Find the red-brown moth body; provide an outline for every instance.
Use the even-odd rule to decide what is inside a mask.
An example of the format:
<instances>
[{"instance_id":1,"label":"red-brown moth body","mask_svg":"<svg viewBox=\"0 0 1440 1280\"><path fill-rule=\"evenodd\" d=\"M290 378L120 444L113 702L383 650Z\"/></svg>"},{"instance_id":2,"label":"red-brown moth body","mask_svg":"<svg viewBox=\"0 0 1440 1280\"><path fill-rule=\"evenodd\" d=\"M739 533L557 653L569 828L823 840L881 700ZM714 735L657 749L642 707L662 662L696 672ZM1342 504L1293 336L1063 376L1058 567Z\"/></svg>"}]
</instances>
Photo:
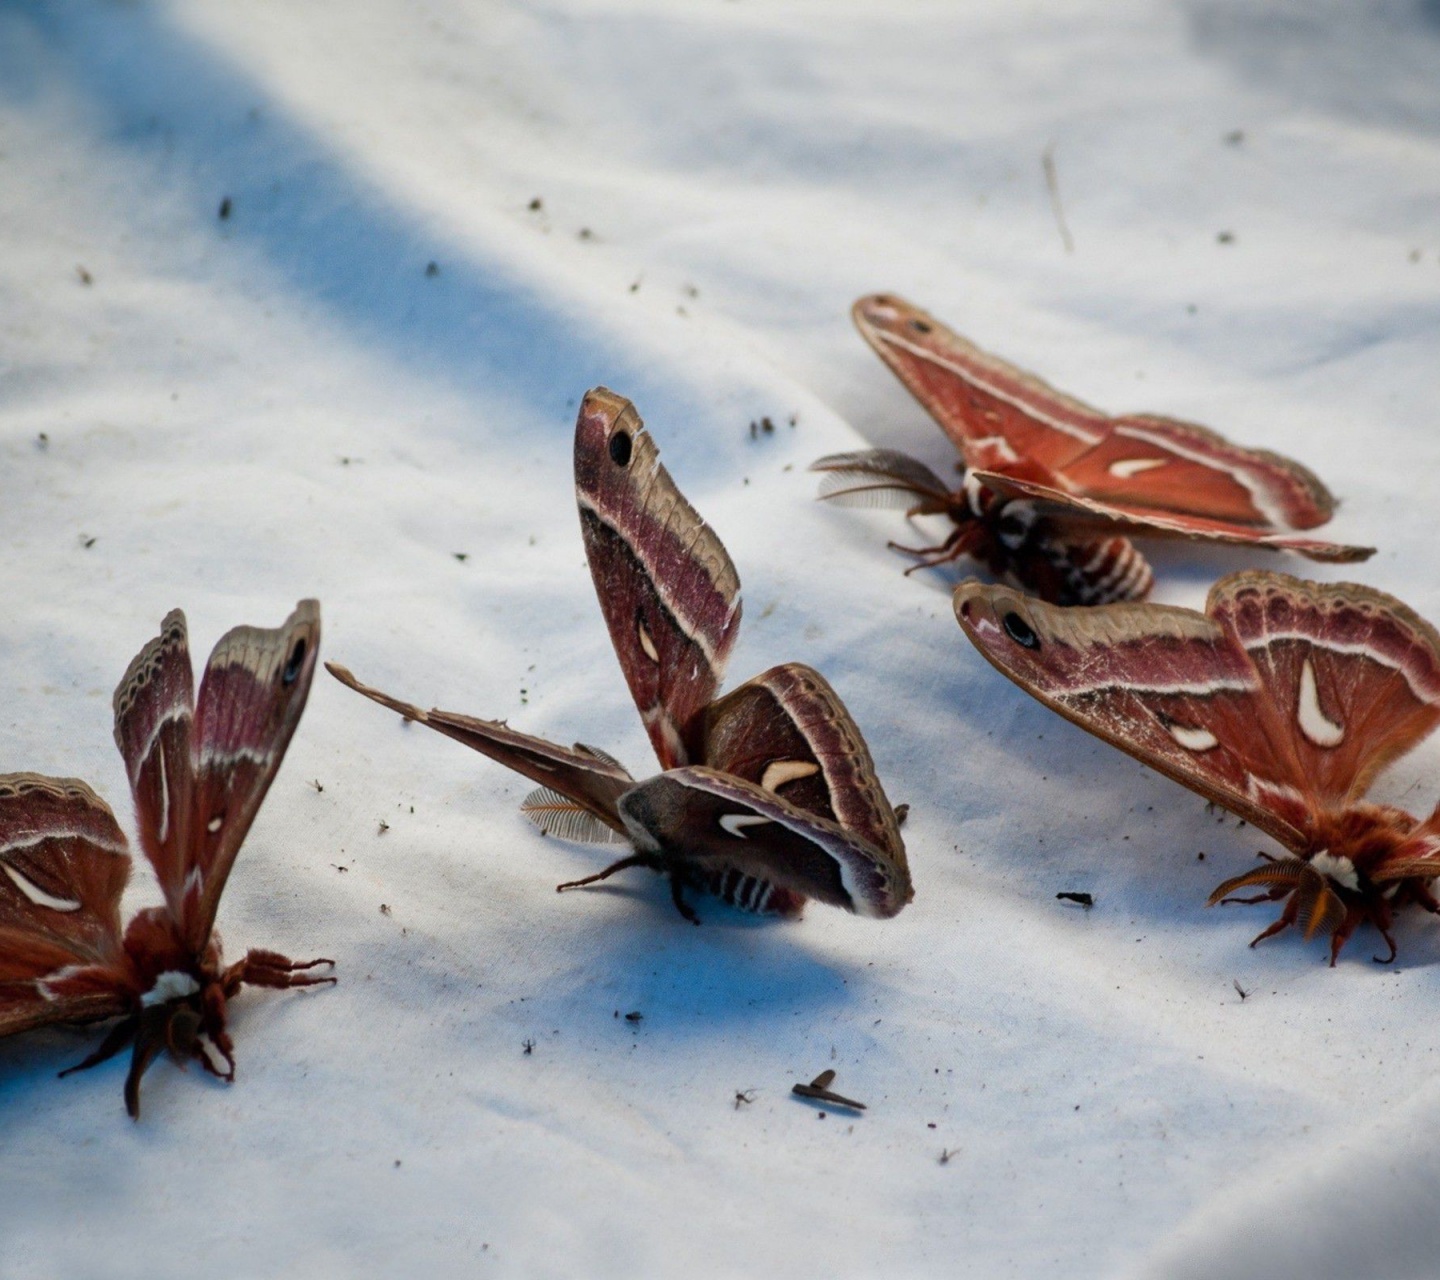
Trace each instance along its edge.
<instances>
[{"instance_id":1,"label":"red-brown moth body","mask_svg":"<svg viewBox=\"0 0 1440 1280\"><path fill-rule=\"evenodd\" d=\"M598 881L625 867L644 866L669 877L674 903L687 919L696 920L683 891L707 891L745 910L793 917L810 897L867 916L892 917L913 897L898 820L878 780L865 742L840 699L817 671L798 663L783 664L716 698L741 615L738 576L720 540L673 484L633 404L601 387L584 397L575 432L575 477L581 527L595 588L621 668L664 771L639 783L615 759L590 746L567 748L486 720L407 704L362 684L342 666L326 664L336 678L379 703L446 734L541 784L521 808L542 829L565 838L632 845L632 854L567 888Z\"/></svg>"},{"instance_id":2,"label":"red-brown moth body","mask_svg":"<svg viewBox=\"0 0 1440 1280\"><path fill-rule=\"evenodd\" d=\"M1424 739L1440 721L1440 634L1404 604L1378 590L1354 584L1318 584L1275 573L1251 571L1225 577L1211 589L1204 613L1148 603L1062 609L1007 588L966 581L955 590L955 611L964 632L994 666L1053 710L1253 824L1282 844L1289 854L1220 884L1210 902L1285 900L1282 914L1255 942L1297 924L1307 938L1329 934L1331 964L1360 923L1373 924L1394 954L1393 912L1410 902L1440 912L1430 884L1440 872L1440 808L1423 820L1393 806L1370 804L1362 798L1380 769ZM1232 898L1249 887L1259 896Z\"/></svg>"},{"instance_id":3,"label":"red-brown moth body","mask_svg":"<svg viewBox=\"0 0 1440 1280\"><path fill-rule=\"evenodd\" d=\"M923 311L894 296L874 295L857 301L852 312L861 334L934 418L961 453L963 482L955 488L917 460L892 450L873 450L822 457L811 468L825 473L820 496L855 505L907 506L909 515L944 515L956 526L940 546L902 549L920 558L910 571L970 555L1000 578L1058 604L1097 604L1145 598L1154 580L1150 567L1128 539L1132 536L1182 538L1292 551L1316 560L1354 561L1373 551L1296 535L1329 520L1336 502L1306 468L1277 454L1238 447L1207 428L1155 415L1108 416L977 347Z\"/></svg>"},{"instance_id":4,"label":"red-brown moth body","mask_svg":"<svg viewBox=\"0 0 1440 1280\"><path fill-rule=\"evenodd\" d=\"M126 840L109 806L83 781L21 773L0 776L0 1035L54 1022L90 1022L119 1017L96 1051L70 1071L92 1067L134 1044L124 1093L128 1112L138 1119L140 1078L159 1052L198 1060L209 1073L234 1080L233 1042L226 1028L227 1002L245 985L285 988L334 981L302 972L330 961L294 962L276 952L254 949L227 966L213 922L229 871L298 724L313 675L320 634L319 605L306 599L279 629L235 628L212 651L196 701L184 614L176 609L131 664L114 696L115 736L130 778L141 845L161 884L166 904L140 911L121 935L119 901L131 868Z\"/></svg>"}]
</instances>

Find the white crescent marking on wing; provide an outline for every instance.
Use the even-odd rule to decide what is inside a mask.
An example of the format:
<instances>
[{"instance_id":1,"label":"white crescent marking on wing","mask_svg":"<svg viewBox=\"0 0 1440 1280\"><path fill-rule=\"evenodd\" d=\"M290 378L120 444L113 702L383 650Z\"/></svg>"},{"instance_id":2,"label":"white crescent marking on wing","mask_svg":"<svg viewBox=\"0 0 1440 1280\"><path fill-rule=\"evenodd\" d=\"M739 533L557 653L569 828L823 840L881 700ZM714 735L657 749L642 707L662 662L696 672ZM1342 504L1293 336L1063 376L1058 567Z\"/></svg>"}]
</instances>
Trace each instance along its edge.
<instances>
[{"instance_id":1,"label":"white crescent marking on wing","mask_svg":"<svg viewBox=\"0 0 1440 1280\"><path fill-rule=\"evenodd\" d=\"M642 622L637 621L637 630L639 642L643 651L650 660L656 664L660 662L659 654L653 639Z\"/></svg>"},{"instance_id":2,"label":"white crescent marking on wing","mask_svg":"<svg viewBox=\"0 0 1440 1280\"><path fill-rule=\"evenodd\" d=\"M768 765L763 773L760 785L763 789L773 793L788 782L812 776L820 771L816 763L796 760L777 760Z\"/></svg>"},{"instance_id":3,"label":"white crescent marking on wing","mask_svg":"<svg viewBox=\"0 0 1440 1280\"><path fill-rule=\"evenodd\" d=\"M1312 646L1343 655L1362 655L1382 666L1400 673L1417 699L1428 704L1440 703L1440 688L1427 691L1417 687L1412 670L1391 656L1380 652L1363 643L1333 641L1299 629L1291 628L1285 630L1269 631L1262 637L1246 645L1247 653L1261 650L1280 640L1299 640Z\"/></svg>"},{"instance_id":4,"label":"white crescent marking on wing","mask_svg":"<svg viewBox=\"0 0 1440 1280\"><path fill-rule=\"evenodd\" d=\"M1312 661L1307 657L1301 667L1297 715L1298 724L1304 736L1317 746L1324 748L1332 748L1344 741L1345 727L1328 719L1320 708L1316 678Z\"/></svg>"},{"instance_id":5,"label":"white crescent marking on wing","mask_svg":"<svg viewBox=\"0 0 1440 1280\"><path fill-rule=\"evenodd\" d=\"M728 834L741 839L746 839L743 828L752 826L769 824L772 819L757 815L737 814L726 814L719 817L719 824Z\"/></svg>"},{"instance_id":6,"label":"white crescent marking on wing","mask_svg":"<svg viewBox=\"0 0 1440 1280\"><path fill-rule=\"evenodd\" d=\"M25 897L33 904L61 912L69 912L79 910L83 904L77 900L57 897L48 893L7 863L0 866Z\"/></svg>"},{"instance_id":7,"label":"white crescent marking on wing","mask_svg":"<svg viewBox=\"0 0 1440 1280\"><path fill-rule=\"evenodd\" d=\"M189 702L181 701L178 692L175 699L166 713L157 720L149 735L135 758L135 772L129 775L133 787L140 767L154 748L159 737L167 725L173 721L191 718L192 710Z\"/></svg>"},{"instance_id":8,"label":"white crescent marking on wing","mask_svg":"<svg viewBox=\"0 0 1440 1280\"><path fill-rule=\"evenodd\" d=\"M1149 470L1167 465L1168 459L1144 458L1118 460L1109 465L1108 470L1111 475L1121 479L1128 479Z\"/></svg>"},{"instance_id":9,"label":"white crescent marking on wing","mask_svg":"<svg viewBox=\"0 0 1440 1280\"><path fill-rule=\"evenodd\" d=\"M1219 746L1219 741L1213 733L1203 727L1182 725L1178 723L1173 723L1167 726L1171 735L1178 744L1187 750L1198 753L1204 752Z\"/></svg>"},{"instance_id":10,"label":"white crescent marking on wing","mask_svg":"<svg viewBox=\"0 0 1440 1280\"><path fill-rule=\"evenodd\" d=\"M274 754L272 749L261 749L248 746L225 750L213 744L208 744L199 752L198 767L209 769L218 763L228 763L232 764L247 760L263 768L270 762Z\"/></svg>"}]
</instances>

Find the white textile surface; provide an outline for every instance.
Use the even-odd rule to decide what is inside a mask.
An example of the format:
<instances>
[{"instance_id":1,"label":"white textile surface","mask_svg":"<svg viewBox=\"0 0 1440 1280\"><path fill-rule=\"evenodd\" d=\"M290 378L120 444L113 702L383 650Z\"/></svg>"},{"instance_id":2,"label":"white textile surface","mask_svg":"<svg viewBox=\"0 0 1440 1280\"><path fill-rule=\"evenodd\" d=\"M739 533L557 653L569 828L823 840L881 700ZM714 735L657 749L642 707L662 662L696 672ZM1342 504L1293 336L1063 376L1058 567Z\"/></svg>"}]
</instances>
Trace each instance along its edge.
<instances>
[{"instance_id":1,"label":"white textile surface","mask_svg":"<svg viewBox=\"0 0 1440 1280\"><path fill-rule=\"evenodd\" d=\"M252 945L337 959L340 985L305 993L244 992L232 1006L239 1072L233 1087L162 1061L146 1077L139 1124L122 1111L123 1060L59 1081L96 1034L58 1028L0 1042L0 1273L7 1277L650 1276L1420 1277L1440 1267L1440 922L1404 918L1396 965L1372 964L1380 941L1363 929L1335 967L1293 935L1247 950L1268 910L1204 907L1207 891L1273 845L1026 698L965 644L948 602L960 569L901 577L902 516L817 505L811 459L868 443L906 449L947 470L954 452L850 327L850 301L876 289L904 294L982 344L1101 407L1185 416L1306 461L1345 498L1331 534L1381 551L1350 571L1440 620L1434 505L1440 473L1440 4L1429 0L229 0L13 0L0 6L0 522L6 546L3 767L85 777L130 821L126 779L110 738L110 690L170 606L186 608L198 658L232 624L277 625L301 595L323 600L323 655L396 695L607 748L640 773L652 759L595 604L574 514L570 436L579 396L600 382L636 400L676 480L729 546L747 603L730 683L789 659L822 669L863 726L892 800L908 803L914 905L879 924L813 905L800 923L761 922L708 902L695 929L645 871L558 898L552 886L598 868L607 851L544 840L515 812L525 781L317 675L306 716L233 874L218 920L232 955ZM1199 606L1214 576L1258 563L1334 578L1323 565L1184 548L1155 551L1160 599ZM1439 741L1392 768L1380 795L1420 812L1435 802ZM821 1116L788 1088L828 1067L867 1112ZM157 900L142 862L126 909ZM1092 892L1093 911L1056 901L1059 890Z\"/></svg>"}]
</instances>

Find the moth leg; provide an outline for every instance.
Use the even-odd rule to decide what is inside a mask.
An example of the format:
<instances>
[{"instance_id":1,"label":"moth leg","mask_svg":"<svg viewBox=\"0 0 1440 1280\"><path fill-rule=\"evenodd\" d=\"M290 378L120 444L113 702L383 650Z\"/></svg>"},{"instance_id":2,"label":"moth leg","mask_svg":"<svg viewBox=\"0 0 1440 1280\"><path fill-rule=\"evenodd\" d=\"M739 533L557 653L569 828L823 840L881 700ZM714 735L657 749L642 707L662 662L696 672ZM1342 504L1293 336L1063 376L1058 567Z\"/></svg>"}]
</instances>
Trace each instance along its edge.
<instances>
[{"instance_id":1,"label":"moth leg","mask_svg":"<svg viewBox=\"0 0 1440 1280\"><path fill-rule=\"evenodd\" d=\"M1390 904L1383 898L1379 898L1370 909L1369 918L1379 932L1389 948L1389 957L1372 956L1375 963L1388 965L1395 960L1397 953L1397 945L1390 931L1393 920L1393 915Z\"/></svg>"},{"instance_id":2,"label":"moth leg","mask_svg":"<svg viewBox=\"0 0 1440 1280\"><path fill-rule=\"evenodd\" d=\"M958 559L969 551L968 528L962 527L954 530L942 543L935 546L918 548L905 546L893 541L887 543L888 548L917 558L917 563L909 567L904 571L907 576L921 569L932 567Z\"/></svg>"},{"instance_id":3,"label":"moth leg","mask_svg":"<svg viewBox=\"0 0 1440 1280\"><path fill-rule=\"evenodd\" d=\"M324 965L333 967L334 962L326 957L300 963L273 951L262 949L251 949L243 959L230 967L223 980L226 997L233 996L242 984L283 989L299 986L334 984L337 980L333 975L319 976L304 975L303 971Z\"/></svg>"},{"instance_id":4,"label":"moth leg","mask_svg":"<svg viewBox=\"0 0 1440 1280\"><path fill-rule=\"evenodd\" d=\"M1294 923L1296 912L1294 908L1294 900L1293 897L1281 916L1252 940L1249 945L1252 949L1260 942L1282 932Z\"/></svg>"},{"instance_id":5,"label":"moth leg","mask_svg":"<svg viewBox=\"0 0 1440 1280\"><path fill-rule=\"evenodd\" d=\"M653 860L646 854L636 854L613 863L597 873L574 881L562 883L556 886L557 893L570 889L584 886L604 880L622 870L635 866L646 866L654 869Z\"/></svg>"},{"instance_id":6,"label":"moth leg","mask_svg":"<svg viewBox=\"0 0 1440 1280\"><path fill-rule=\"evenodd\" d=\"M139 1021L138 1016L133 1015L123 1019L110 1029L98 1047L80 1062L58 1072L58 1079L73 1073L90 1069L106 1061L115 1056L128 1045L136 1033Z\"/></svg>"},{"instance_id":7,"label":"moth leg","mask_svg":"<svg viewBox=\"0 0 1440 1280\"><path fill-rule=\"evenodd\" d=\"M1432 892L1427 884L1414 880L1407 885L1413 901L1431 913L1440 914L1440 903Z\"/></svg>"},{"instance_id":8,"label":"moth leg","mask_svg":"<svg viewBox=\"0 0 1440 1280\"><path fill-rule=\"evenodd\" d=\"M1388 965L1395 960L1397 953L1397 945L1388 928L1377 923L1377 927L1390 950L1389 956L1385 957L1373 956L1372 960L1377 964ZM1337 953L1339 948L1335 948L1332 940L1332 952ZM1332 968L1334 964L1334 957L1332 953Z\"/></svg>"},{"instance_id":9,"label":"moth leg","mask_svg":"<svg viewBox=\"0 0 1440 1280\"><path fill-rule=\"evenodd\" d=\"M1217 905L1236 904L1250 905L1274 901L1292 892L1290 886L1283 886L1268 892L1247 897L1228 896L1220 901Z\"/></svg>"},{"instance_id":10,"label":"moth leg","mask_svg":"<svg viewBox=\"0 0 1440 1280\"><path fill-rule=\"evenodd\" d=\"M681 880L678 874L672 873L670 877L670 882L672 901L683 918L697 926L701 923L698 916L692 907L684 900Z\"/></svg>"},{"instance_id":11,"label":"moth leg","mask_svg":"<svg viewBox=\"0 0 1440 1280\"><path fill-rule=\"evenodd\" d=\"M139 1093L141 1079L155 1059L167 1046L170 1035L171 1010L162 1004L145 1008L138 1016L130 1067L124 1085L124 1098L127 1112L131 1118L138 1121L140 1112Z\"/></svg>"},{"instance_id":12,"label":"moth leg","mask_svg":"<svg viewBox=\"0 0 1440 1280\"><path fill-rule=\"evenodd\" d=\"M1335 968L1340 952L1364 917L1363 911L1352 907L1348 909L1345 917L1332 935L1331 940L1329 966ZM1388 931L1376 921L1377 925L1391 948L1390 960L1393 960L1396 952L1395 944ZM1377 956L1377 962L1386 963L1390 961L1380 961Z\"/></svg>"}]
</instances>

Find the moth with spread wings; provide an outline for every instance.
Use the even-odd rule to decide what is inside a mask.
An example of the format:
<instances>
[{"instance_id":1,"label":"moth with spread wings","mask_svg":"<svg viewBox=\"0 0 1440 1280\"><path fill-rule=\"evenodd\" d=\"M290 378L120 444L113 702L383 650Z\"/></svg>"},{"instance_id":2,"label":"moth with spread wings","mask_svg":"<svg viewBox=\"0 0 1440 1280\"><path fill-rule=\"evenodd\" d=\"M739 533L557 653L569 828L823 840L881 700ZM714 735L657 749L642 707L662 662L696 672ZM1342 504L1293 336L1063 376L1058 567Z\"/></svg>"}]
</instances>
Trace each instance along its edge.
<instances>
[{"instance_id":1,"label":"moth with spread wings","mask_svg":"<svg viewBox=\"0 0 1440 1280\"><path fill-rule=\"evenodd\" d=\"M326 666L343 683L403 715L458 740L542 785L521 808L541 829L569 839L632 844L634 853L563 889L599 881L624 868L643 865L669 877L674 902L684 917L698 923L683 890L705 890L746 911L795 916L809 897L868 916L892 917L913 897L896 815L879 785L865 741L838 697L819 673L799 663L783 663L717 700L716 695L740 620L739 580L724 546L674 485L633 405L601 387L586 394L575 429L575 476L582 532L594 583L616 652L664 772L639 783L612 757L584 745L567 748L487 720L409 705L364 685L336 663Z\"/></svg>"},{"instance_id":2,"label":"moth with spread wings","mask_svg":"<svg viewBox=\"0 0 1440 1280\"><path fill-rule=\"evenodd\" d=\"M1401 602L1379 591L1354 584L1318 584L1275 573L1250 571L1223 578L1210 591L1205 613L1148 603L1062 609L1004 587L965 582L955 590L955 613L967 636L993 665L1051 709L1265 831L1290 853L1219 885L1210 902L1286 900L1282 914L1255 942L1298 924L1307 939L1329 934L1331 965L1357 926L1368 921L1382 934L1394 959L1393 911L1410 902L1440 912L1430 884L1440 873L1440 807L1424 821L1392 806L1367 803L1362 799L1379 769L1419 743L1440 721L1440 634ZM1256 897L1231 898L1245 888L1260 891Z\"/></svg>"},{"instance_id":3,"label":"moth with spread wings","mask_svg":"<svg viewBox=\"0 0 1440 1280\"><path fill-rule=\"evenodd\" d=\"M196 701L184 614L175 609L132 663L114 696L115 734L131 782L140 841L164 892L165 906L142 910L121 934L119 904L131 867L125 838L109 806L83 781L21 772L0 776L0 1035L58 1022L87 1023L119 1017L98 1048L71 1071L93 1067L134 1043L124 1094L129 1115L138 1118L140 1077L163 1049L182 1062L191 1057L228 1082L234 1078L233 1042L226 1028L227 1002L245 985L285 988L334 981L302 972L330 961L294 962L276 952L254 949L227 967L212 924L228 874L302 714L313 673L320 635L319 604L307 599L278 630L238 627L224 636L210 656Z\"/></svg>"},{"instance_id":4,"label":"moth with spread wings","mask_svg":"<svg viewBox=\"0 0 1440 1280\"><path fill-rule=\"evenodd\" d=\"M1292 551L1316 560L1351 561L1367 558L1373 549L1335 544L1294 534L1327 522L1336 503L1314 474L1275 453L1239 448L1205 427L1149 414L1111 418L968 342L926 313L891 295L859 299L852 312L861 334L940 425L962 455L963 482L957 489L915 459L889 449L830 455L812 465L824 474L820 496L851 505L907 506L909 515L945 515L956 527L939 547L897 548L921 558L908 572L970 555L1000 577L1058 604L1095 604L1142 599L1152 586L1152 569L1127 538L1131 536L1181 538Z\"/></svg>"}]
</instances>

